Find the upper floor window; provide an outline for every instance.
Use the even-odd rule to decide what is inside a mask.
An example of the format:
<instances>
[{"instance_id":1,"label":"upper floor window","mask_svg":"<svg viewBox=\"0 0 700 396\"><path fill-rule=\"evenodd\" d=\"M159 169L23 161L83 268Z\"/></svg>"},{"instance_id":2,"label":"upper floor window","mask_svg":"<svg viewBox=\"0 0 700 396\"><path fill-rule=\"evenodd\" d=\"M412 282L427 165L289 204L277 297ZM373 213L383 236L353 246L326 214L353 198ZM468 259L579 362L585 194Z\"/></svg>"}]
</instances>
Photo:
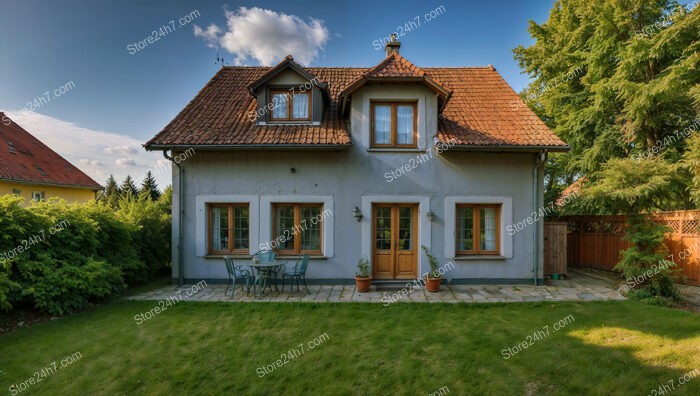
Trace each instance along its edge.
<instances>
[{"instance_id":1,"label":"upper floor window","mask_svg":"<svg viewBox=\"0 0 700 396\"><path fill-rule=\"evenodd\" d=\"M311 119L311 92L296 92L288 90L273 90L270 97L271 99L270 108L272 108L271 117L271 121L307 121Z\"/></svg>"},{"instance_id":2,"label":"upper floor window","mask_svg":"<svg viewBox=\"0 0 700 396\"><path fill-rule=\"evenodd\" d=\"M39 192L36 191L32 192L32 200L39 202L44 201L45 199L45 192Z\"/></svg>"},{"instance_id":3,"label":"upper floor window","mask_svg":"<svg viewBox=\"0 0 700 396\"><path fill-rule=\"evenodd\" d=\"M371 146L380 148L385 147L414 148L417 147L417 102L371 102Z\"/></svg>"}]
</instances>

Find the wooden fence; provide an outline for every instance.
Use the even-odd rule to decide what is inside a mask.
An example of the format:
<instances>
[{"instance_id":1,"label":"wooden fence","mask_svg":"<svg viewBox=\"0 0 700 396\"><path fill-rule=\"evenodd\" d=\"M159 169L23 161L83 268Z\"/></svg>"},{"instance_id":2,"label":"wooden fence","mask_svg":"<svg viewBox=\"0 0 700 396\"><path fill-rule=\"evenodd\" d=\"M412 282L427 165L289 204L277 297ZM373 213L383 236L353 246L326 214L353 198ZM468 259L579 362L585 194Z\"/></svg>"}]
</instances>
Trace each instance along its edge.
<instances>
[{"instance_id":1,"label":"wooden fence","mask_svg":"<svg viewBox=\"0 0 700 396\"><path fill-rule=\"evenodd\" d=\"M626 220L625 216L571 216L559 219L567 222L567 261L569 266L578 267L611 270L620 261L620 252L629 247L629 243L622 238L625 232ZM700 285L700 211L678 211L653 214L651 218L658 222L667 225L671 231L666 235L665 244L669 251L668 259L674 261L686 279L678 279L679 283Z\"/></svg>"}]
</instances>

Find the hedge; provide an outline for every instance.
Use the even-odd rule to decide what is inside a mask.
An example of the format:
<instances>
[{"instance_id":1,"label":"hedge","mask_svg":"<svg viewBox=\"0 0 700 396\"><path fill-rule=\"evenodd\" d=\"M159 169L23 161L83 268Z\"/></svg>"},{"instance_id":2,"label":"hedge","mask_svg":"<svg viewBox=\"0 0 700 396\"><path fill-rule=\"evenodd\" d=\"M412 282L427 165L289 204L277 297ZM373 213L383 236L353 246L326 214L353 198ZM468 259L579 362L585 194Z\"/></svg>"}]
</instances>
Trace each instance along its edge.
<instances>
[{"instance_id":1,"label":"hedge","mask_svg":"<svg viewBox=\"0 0 700 396\"><path fill-rule=\"evenodd\" d=\"M20 307L32 308L54 315L64 315L80 310L119 294L127 287L145 282L162 273L167 273L170 265L170 209L147 199L123 198L116 210L104 203L69 204L59 198L22 207L22 198L11 195L0 196L0 308L5 311Z\"/></svg>"}]
</instances>

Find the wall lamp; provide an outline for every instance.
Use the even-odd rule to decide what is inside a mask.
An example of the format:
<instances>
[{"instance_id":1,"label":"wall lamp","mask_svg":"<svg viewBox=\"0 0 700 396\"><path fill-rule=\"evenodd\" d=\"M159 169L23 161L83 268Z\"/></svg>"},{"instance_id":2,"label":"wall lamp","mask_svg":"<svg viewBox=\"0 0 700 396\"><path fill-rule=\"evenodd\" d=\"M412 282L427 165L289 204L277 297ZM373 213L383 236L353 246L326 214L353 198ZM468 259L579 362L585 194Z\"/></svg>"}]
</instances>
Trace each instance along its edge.
<instances>
[{"instance_id":1,"label":"wall lamp","mask_svg":"<svg viewBox=\"0 0 700 396\"><path fill-rule=\"evenodd\" d=\"M429 221L432 222L435 220L436 216L434 212L430 211L428 211L426 215L427 215Z\"/></svg>"},{"instance_id":2,"label":"wall lamp","mask_svg":"<svg viewBox=\"0 0 700 396\"><path fill-rule=\"evenodd\" d=\"M360 222L363 216L363 215L359 208L356 206L353 210L353 215L356 219L359 223Z\"/></svg>"}]
</instances>

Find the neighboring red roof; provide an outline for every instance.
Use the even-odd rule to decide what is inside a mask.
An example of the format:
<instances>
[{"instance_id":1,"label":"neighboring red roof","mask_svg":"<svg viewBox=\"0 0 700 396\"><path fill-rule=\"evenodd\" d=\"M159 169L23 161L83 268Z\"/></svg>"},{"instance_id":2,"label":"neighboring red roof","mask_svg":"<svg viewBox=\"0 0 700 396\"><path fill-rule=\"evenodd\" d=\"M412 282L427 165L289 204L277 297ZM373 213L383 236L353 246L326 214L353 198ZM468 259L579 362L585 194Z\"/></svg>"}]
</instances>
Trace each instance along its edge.
<instances>
[{"instance_id":1,"label":"neighboring red roof","mask_svg":"<svg viewBox=\"0 0 700 396\"><path fill-rule=\"evenodd\" d=\"M103 189L100 185L17 124L0 111L0 179L12 181L86 188L96 190Z\"/></svg>"},{"instance_id":2,"label":"neighboring red roof","mask_svg":"<svg viewBox=\"0 0 700 396\"><path fill-rule=\"evenodd\" d=\"M422 79L425 83L444 88L448 102L439 116L438 139L465 148L488 148L527 149L539 147L555 150L567 150L568 146L552 132L524 103L493 67L447 68L418 68L400 56L390 55L373 68L310 67L305 69L328 87L330 95L329 105L325 107L321 125L257 125L249 116L256 108L255 98L248 92L248 87L274 68L266 67L223 67L181 112L160 132L144 145L148 149L158 149L176 146L295 146L299 145L324 146L350 146L351 140L343 114L339 110L340 94L368 76L388 78Z\"/></svg>"},{"instance_id":3,"label":"neighboring red roof","mask_svg":"<svg viewBox=\"0 0 700 396\"><path fill-rule=\"evenodd\" d=\"M565 205L569 201L567 198L573 195L575 199L579 194L584 185L587 181L587 177L581 177L565 188L555 202L555 206L561 207Z\"/></svg>"}]
</instances>

